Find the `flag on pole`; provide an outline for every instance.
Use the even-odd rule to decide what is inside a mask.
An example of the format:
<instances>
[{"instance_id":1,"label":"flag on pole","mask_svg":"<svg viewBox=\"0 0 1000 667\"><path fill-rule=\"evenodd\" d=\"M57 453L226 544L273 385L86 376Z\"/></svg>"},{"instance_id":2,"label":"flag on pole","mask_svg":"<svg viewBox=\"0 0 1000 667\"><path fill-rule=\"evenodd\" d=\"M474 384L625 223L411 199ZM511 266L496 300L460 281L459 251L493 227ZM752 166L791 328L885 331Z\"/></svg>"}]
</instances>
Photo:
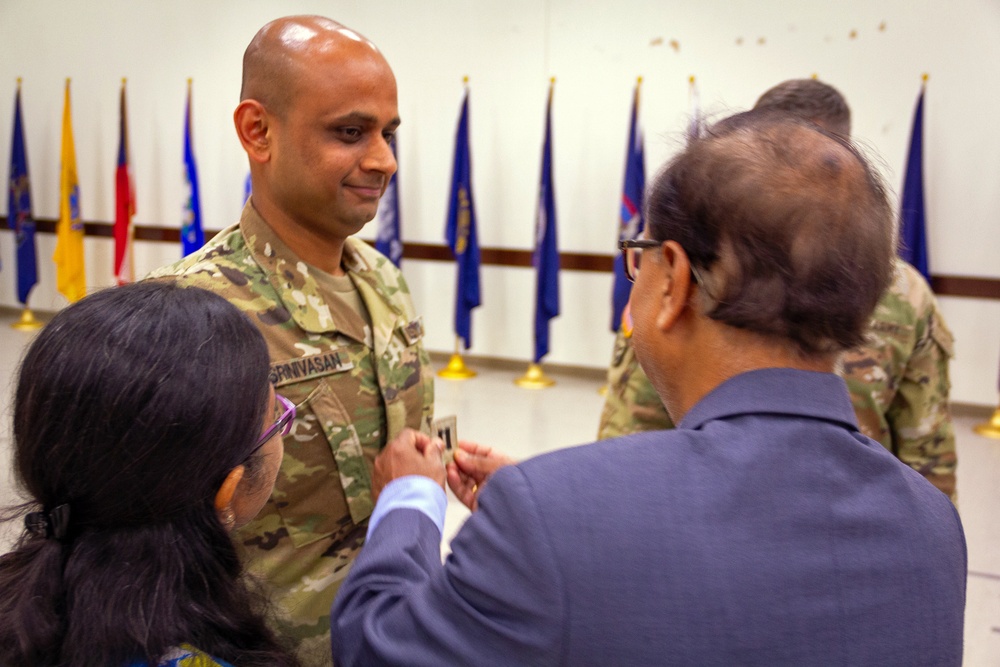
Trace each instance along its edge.
<instances>
[{"instance_id":1,"label":"flag on pole","mask_svg":"<svg viewBox=\"0 0 1000 667\"><path fill-rule=\"evenodd\" d=\"M250 200L252 193L252 178L250 173L248 172L244 183L244 187L243 200L242 204L244 205Z\"/></svg>"},{"instance_id":2,"label":"flag on pole","mask_svg":"<svg viewBox=\"0 0 1000 667\"><path fill-rule=\"evenodd\" d=\"M126 79L122 78L120 95L120 124L118 158L116 170L115 187L116 208L114 226L115 251L114 262L114 271L118 286L134 281L132 217L135 213L135 202L134 181L131 171L127 124L126 101Z\"/></svg>"},{"instance_id":3,"label":"flag on pole","mask_svg":"<svg viewBox=\"0 0 1000 667\"><path fill-rule=\"evenodd\" d=\"M56 229L56 246L53 258L56 268L56 281L58 291L66 297L68 301L75 302L86 294L86 284L84 260L84 226L81 219L79 204L79 191L71 117L70 88L70 79L66 78L62 129L60 180L60 213Z\"/></svg>"},{"instance_id":4,"label":"flag on pole","mask_svg":"<svg viewBox=\"0 0 1000 667\"><path fill-rule=\"evenodd\" d=\"M900 228L899 251L900 257L915 267L929 283L930 279L926 238L926 223L923 187L922 160L923 110L925 88L922 84L914 113L909 150L900 206Z\"/></svg>"},{"instance_id":5,"label":"flag on pole","mask_svg":"<svg viewBox=\"0 0 1000 667\"><path fill-rule=\"evenodd\" d=\"M689 118L687 132L687 140L690 141L699 137L701 130L701 122L700 99L699 93L696 84L695 76L691 75L689 78Z\"/></svg>"},{"instance_id":6,"label":"flag on pole","mask_svg":"<svg viewBox=\"0 0 1000 667\"><path fill-rule=\"evenodd\" d=\"M545 128L536 229L536 243L533 261L537 271L535 322L535 341L534 362L538 364L549 351L549 324L551 319L559 315L560 308L558 279L559 265L559 256L557 242L557 227L552 162L551 112L555 79L551 78L546 108Z\"/></svg>"},{"instance_id":7,"label":"flag on pole","mask_svg":"<svg viewBox=\"0 0 1000 667\"><path fill-rule=\"evenodd\" d=\"M33 218L27 157L23 128L21 105L21 82L19 78L16 94L9 179L8 224L15 234L17 271L17 291L19 301L26 306L31 289L37 282L37 262L34 238L35 222Z\"/></svg>"},{"instance_id":8,"label":"flag on pole","mask_svg":"<svg viewBox=\"0 0 1000 667\"><path fill-rule=\"evenodd\" d=\"M448 217L446 227L446 239L455 257L458 271L456 288L455 329L456 336L462 339L466 350L471 346L471 310L481 304L479 267L480 263L480 251L477 238L475 208L473 199L471 161L469 138L469 94L466 86L456 137Z\"/></svg>"},{"instance_id":9,"label":"flag on pole","mask_svg":"<svg viewBox=\"0 0 1000 667\"><path fill-rule=\"evenodd\" d=\"M393 154L397 161L397 170L390 179L385 191L380 200L377 212L377 226L375 248L390 259L398 268L401 264L403 245L401 240L398 197L398 167L397 144L395 136L390 145Z\"/></svg>"},{"instance_id":10,"label":"flag on pole","mask_svg":"<svg viewBox=\"0 0 1000 667\"><path fill-rule=\"evenodd\" d=\"M645 176L643 138L638 116L641 76L637 81L634 93L628 143L626 154L625 173L620 212L619 229L619 240L627 240L637 238L644 229L644 198ZM622 253L616 253L613 268L614 278L613 289L611 330L617 332L621 325L622 315L630 297L631 285L626 276Z\"/></svg>"},{"instance_id":11,"label":"flag on pole","mask_svg":"<svg viewBox=\"0 0 1000 667\"><path fill-rule=\"evenodd\" d=\"M187 83L187 97L185 117L184 142L184 166L187 195L185 203L181 230L182 256L187 256L204 245L204 237L201 216L199 190L197 171L193 150L191 132L191 101L192 79L188 78Z\"/></svg>"}]
</instances>

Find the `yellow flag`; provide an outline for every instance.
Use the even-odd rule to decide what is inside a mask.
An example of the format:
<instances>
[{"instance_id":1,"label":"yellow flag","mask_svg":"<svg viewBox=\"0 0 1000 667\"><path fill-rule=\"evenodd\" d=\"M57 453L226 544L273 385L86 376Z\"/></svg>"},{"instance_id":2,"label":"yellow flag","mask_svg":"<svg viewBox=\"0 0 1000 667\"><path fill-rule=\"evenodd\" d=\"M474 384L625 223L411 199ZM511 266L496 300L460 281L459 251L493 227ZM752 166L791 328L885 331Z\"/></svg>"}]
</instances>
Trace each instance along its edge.
<instances>
[{"instance_id":1,"label":"yellow flag","mask_svg":"<svg viewBox=\"0 0 1000 667\"><path fill-rule=\"evenodd\" d=\"M57 241L53 260L56 266L56 278L57 288L70 302L74 302L86 295L86 286L84 260L84 227L80 216L79 201L79 191L71 117L70 94L70 80L66 79L62 134L60 188L60 213L56 231Z\"/></svg>"}]
</instances>

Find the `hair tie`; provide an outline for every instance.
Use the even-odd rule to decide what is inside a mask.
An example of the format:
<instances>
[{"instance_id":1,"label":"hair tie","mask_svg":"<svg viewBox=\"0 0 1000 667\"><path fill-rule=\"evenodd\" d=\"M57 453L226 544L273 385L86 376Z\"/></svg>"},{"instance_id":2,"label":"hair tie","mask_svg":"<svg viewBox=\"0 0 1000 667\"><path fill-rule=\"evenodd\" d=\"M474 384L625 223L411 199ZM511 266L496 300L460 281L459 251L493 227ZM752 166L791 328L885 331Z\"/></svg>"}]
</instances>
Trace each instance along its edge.
<instances>
[{"instance_id":1,"label":"hair tie","mask_svg":"<svg viewBox=\"0 0 1000 667\"><path fill-rule=\"evenodd\" d=\"M25 515L25 525L28 531L43 538L53 538L57 540L64 540L67 534L70 515L70 508L68 504L62 504L47 512L33 512Z\"/></svg>"}]
</instances>

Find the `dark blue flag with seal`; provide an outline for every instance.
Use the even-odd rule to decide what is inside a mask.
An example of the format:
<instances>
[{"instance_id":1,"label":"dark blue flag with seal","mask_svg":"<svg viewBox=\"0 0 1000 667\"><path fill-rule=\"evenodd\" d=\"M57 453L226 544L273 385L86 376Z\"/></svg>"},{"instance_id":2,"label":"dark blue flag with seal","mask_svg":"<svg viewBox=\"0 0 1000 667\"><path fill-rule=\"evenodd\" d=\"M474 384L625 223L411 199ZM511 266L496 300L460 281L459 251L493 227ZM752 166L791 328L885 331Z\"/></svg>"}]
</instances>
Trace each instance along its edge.
<instances>
[{"instance_id":1,"label":"dark blue flag with seal","mask_svg":"<svg viewBox=\"0 0 1000 667\"><path fill-rule=\"evenodd\" d=\"M926 280L930 281L926 234L925 201L924 203L922 154L924 87L922 86L917 102L913 120L909 149L900 205L899 256L912 265L923 275Z\"/></svg>"},{"instance_id":2,"label":"dark blue flag with seal","mask_svg":"<svg viewBox=\"0 0 1000 667\"><path fill-rule=\"evenodd\" d=\"M557 222L553 181L551 115L554 84L554 78L550 83L546 108L545 129L536 228L536 243L533 255L533 263L537 272L535 323L535 341L534 362L538 364L549 351L549 328L550 320L559 315L559 255L557 241Z\"/></svg>"},{"instance_id":3,"label":"dark blue flag with seal","mask_svg":"<svg viewBox=\"0 0 1000 667\"><path fill-rule=\"evenodd\" d=\"M390 259L395 266L400 267L403 253L403 245L401 239L398 194L398 177L399 173L397 149L397 139L394 135L390 145L394 156L397 160L397 169L390 179L385 191L380 199L376 216L377 223L376 232L375 248Z\"/></svg>"},{"instance_id":4,"label":"dark blue flag with seal","mask_svg":"<svg viewBox=\"0 0 1000 667\"><path fill-rule=\"evenodd\" d=\"M16 247L17 275L17 291L19 301L26 306L30 291L37 282L37 262L34 236L35 232L35 222L33 218L27 158L22 119L20 82L19 80L15 100L14 120L9 178L8 221L9 226L14 232Z\"/></svg>"},{"instance_id":5,"label":"dark blue flag with seal","mask_svg":"<svg viewBox=\"0 0 1000 667\"><path fill-rule=\"evenodd\" d=\"M188 78L188 89L185 118L184 137L184 171L187 195L185 202L181 231L182 256L186 256L204 246L204 236L202 224L197 170L193 148L191 130L191 91L192 81Z\"/></svg>"},{"instance_id":6,"label":"dark blue flag with seal","mask_svg":"<svg viewBox=\"0 0 1000 667\"><path fill-rule=\"evenodd\" d=\"M643 138L638 118L640 79L637 83L634 92L628 143L626 155L625 174L621 201L618 240L626 240L637 238L644 229L644 202L645 176ZM620 252L616 252L613 267L613 284L611 330L616 333L621 327L622 314L629 300L631 285L626 276L623 258Z\"/></svg>"},{"instance_id":7,"label":"dark blue flag with seal","mask_svg":"<svg viewBox=\"0 0 1000 667\"><path fill-rule=\"evenodd\" d=\"M480 252L476 228L476 219L472 187L471 160L469 138L469 96L466 88L457 130L446 231L446 239L456 260L457 270L455 317L455 334L463 341L465 350L471 346L471 311L481 304L480 281Z\"/></svg>"}]
</instances>

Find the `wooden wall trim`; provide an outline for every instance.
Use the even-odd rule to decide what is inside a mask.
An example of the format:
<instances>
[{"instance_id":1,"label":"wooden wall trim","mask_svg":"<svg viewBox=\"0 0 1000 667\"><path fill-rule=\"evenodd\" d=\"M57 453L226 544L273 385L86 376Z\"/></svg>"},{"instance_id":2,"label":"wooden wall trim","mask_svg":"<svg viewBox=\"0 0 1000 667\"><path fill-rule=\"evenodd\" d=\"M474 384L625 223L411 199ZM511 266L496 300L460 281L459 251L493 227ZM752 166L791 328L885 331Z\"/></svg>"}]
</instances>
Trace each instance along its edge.
<instances>
[{"instance_id":1,"label":"wooden wall trim","mask_svg":"<svg viewBox=\"0 0 1000 667\"><path fill-rule=\"evenodd\" d=\"M945 296L1000 300L1000 279L996 278L938 275L932 275L930 285L936 294ZM612 272L614 255L604 254L561 252L560 257L560 268L568 271L603 272ZM480 251L482 264L489 266L532 267L532 252L528 250L483 247ZM404 260L453 261L453 255L446 244L436 244L404 242ZM180 243L180 228L142 225L134 225L134 238L141 241L175 243ZM87 236L113 238L113 224L100 222L84 222L84 229ZM56 220L50 219L36 219L36 230L41 233L55 233ZM219 230L205 230L205 240L210 240ZM6 217L0 217L0 225L5 230L8 226Z\"/></svg>"}]
</instances>

